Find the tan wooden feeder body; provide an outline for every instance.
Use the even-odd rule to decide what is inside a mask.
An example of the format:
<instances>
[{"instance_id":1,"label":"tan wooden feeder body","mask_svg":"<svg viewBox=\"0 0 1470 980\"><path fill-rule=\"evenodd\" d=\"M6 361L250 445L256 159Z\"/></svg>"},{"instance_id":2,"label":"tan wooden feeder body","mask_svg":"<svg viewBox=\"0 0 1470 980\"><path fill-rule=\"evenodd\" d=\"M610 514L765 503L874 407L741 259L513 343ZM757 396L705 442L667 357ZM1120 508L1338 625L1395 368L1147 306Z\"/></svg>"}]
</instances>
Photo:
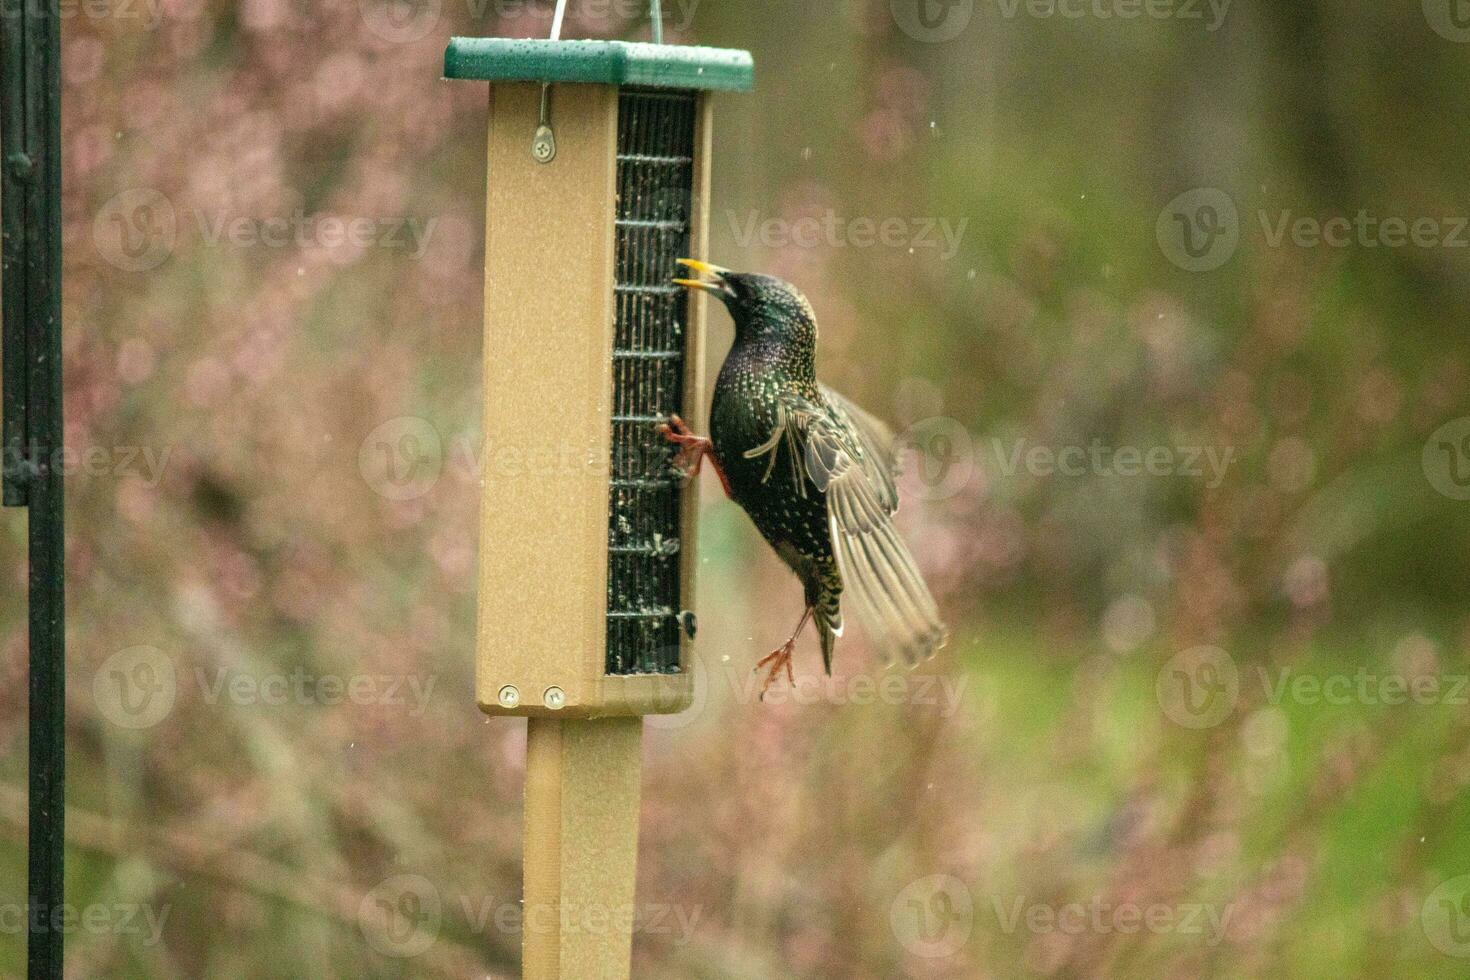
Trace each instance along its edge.
<instances>
[{"instance_id":1,"label":"tan wooden feeder body","mask_svg":"<svg viewBox=\"0 0 1470 980\"><path fill-rule=\"evenodd\" d=\"M690 665L697 495L694 485L681 486L654 431L658 419L676 411L697 430L703 429L705 298L669 285L678 256L704 256L708 230L712 89L749 89L753 73L748 52L619 42L455 38L446 53L446 77L490 81L487 169L484 458L477 642L477 701L488 715L530 716L526 794L524 976L529 977L622 977L628 974L640 769L642 715L681 711L694 699ZM561 915L583 909L615 925L603 930L563 928Z\"/></svg>"}]
</instances>

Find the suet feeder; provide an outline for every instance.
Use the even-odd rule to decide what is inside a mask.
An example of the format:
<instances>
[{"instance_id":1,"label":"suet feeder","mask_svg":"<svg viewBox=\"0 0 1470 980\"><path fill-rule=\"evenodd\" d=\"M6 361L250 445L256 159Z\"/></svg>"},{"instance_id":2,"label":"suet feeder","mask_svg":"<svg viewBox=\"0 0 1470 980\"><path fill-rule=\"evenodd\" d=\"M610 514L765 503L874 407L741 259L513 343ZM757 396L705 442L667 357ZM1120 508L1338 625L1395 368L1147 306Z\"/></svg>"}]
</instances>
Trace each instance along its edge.
<instances>
[{"instance_id":1,"label":"suet feeder","mask_svg":"<svg viewBox=\"0 0 1470 980\"><path fill-rule=\"evenodd\" d=\"M698 427L704 416L704 299L672 284L679 257L703 255L708 233L712 92L751 88L753 63L747 51L615 41L453 38L446 52L445 77L490 82L487 152L484 457L477 643L477 701L488 715L529 716L525 846L525 977L626 977L629 931L566 929L553 909L592 909L626 925L632 913L642 715L681 711L694 699L690 657L696 492L671 466L671 449L656 428L675 413Z\"/></svg>"}]
</instances>

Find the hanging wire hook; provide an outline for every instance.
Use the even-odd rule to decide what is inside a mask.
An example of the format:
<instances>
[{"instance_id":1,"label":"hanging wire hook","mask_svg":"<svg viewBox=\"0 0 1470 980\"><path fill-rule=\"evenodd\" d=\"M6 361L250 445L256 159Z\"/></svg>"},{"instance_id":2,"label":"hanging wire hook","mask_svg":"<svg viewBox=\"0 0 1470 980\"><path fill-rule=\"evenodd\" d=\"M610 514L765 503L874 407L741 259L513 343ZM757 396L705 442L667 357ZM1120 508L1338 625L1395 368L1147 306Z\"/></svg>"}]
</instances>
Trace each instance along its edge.
<instances>
[{"instance_id":1,"label":"hanging wire hook","mask_svg":"<svg viewBox=\"0 0 1470 980\"><path fill-rule=\"evenodd\" d=\"M551 88L549 83L542 82L539 122L532 141L532 154L534 159L543 164L549 163L555 158L557 150L555 137L551 122L550 114ZM554 13L551 31L551 40L556 41L560 40L568 0L558 0Z\"/></svg>"}]
</instances>

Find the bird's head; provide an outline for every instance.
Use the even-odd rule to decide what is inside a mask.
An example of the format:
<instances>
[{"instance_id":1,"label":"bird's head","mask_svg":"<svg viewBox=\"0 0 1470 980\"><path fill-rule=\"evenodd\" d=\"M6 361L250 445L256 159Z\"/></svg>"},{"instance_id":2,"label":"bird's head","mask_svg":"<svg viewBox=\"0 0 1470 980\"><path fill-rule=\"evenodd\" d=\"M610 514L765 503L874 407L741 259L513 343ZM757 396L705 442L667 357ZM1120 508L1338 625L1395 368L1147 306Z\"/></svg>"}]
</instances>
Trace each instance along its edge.
<instances>
[{"instance_id":1,"label":"bird's head","mask_svg":"<svg viewBox=\"0 0 1470 980\"><path fill-rule=\"evenodd\" d=\"M817 333L816 318L811 305L796 287L776 277L752 273L738 273L697 260L684 258L677 261L698 275L698 279L675 278L675 284L707 292L717 297L725 304L735 324L737 341L765 339L814 347Z\"/></svg>"}]
</instances>

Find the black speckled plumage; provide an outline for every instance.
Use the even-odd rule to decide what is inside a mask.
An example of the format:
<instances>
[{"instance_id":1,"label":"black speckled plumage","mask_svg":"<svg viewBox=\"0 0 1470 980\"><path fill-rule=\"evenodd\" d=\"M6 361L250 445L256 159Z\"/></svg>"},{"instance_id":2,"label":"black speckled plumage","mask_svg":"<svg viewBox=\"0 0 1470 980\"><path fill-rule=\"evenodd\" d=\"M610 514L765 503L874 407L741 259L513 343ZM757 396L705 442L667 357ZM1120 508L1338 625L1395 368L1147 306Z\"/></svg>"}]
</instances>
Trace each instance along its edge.
<instances>
[{"instance_id":1,"label":"black speckled plumage","mask_svg":"<svg viewBox=\"0 0 1470 980\"><path fill-rule=\"evenodd\" d=\"M824 665L830 674L834 640L843 634L843 607L855 608L868 634L885 658L896 654L911 665L931 655L947 637L936 606L891 518L897 507L895 440L884 425L818 380L815 375L816 319L809 302L790 284L769 276L733 273L699 263L687 263L715 279L698 285L723 300L734 319L736 336L717 379L709 418L714 457L726 477L732 498L745 510L763 536L800 579L820 637Z\"/></svg>"}]
</instances>

